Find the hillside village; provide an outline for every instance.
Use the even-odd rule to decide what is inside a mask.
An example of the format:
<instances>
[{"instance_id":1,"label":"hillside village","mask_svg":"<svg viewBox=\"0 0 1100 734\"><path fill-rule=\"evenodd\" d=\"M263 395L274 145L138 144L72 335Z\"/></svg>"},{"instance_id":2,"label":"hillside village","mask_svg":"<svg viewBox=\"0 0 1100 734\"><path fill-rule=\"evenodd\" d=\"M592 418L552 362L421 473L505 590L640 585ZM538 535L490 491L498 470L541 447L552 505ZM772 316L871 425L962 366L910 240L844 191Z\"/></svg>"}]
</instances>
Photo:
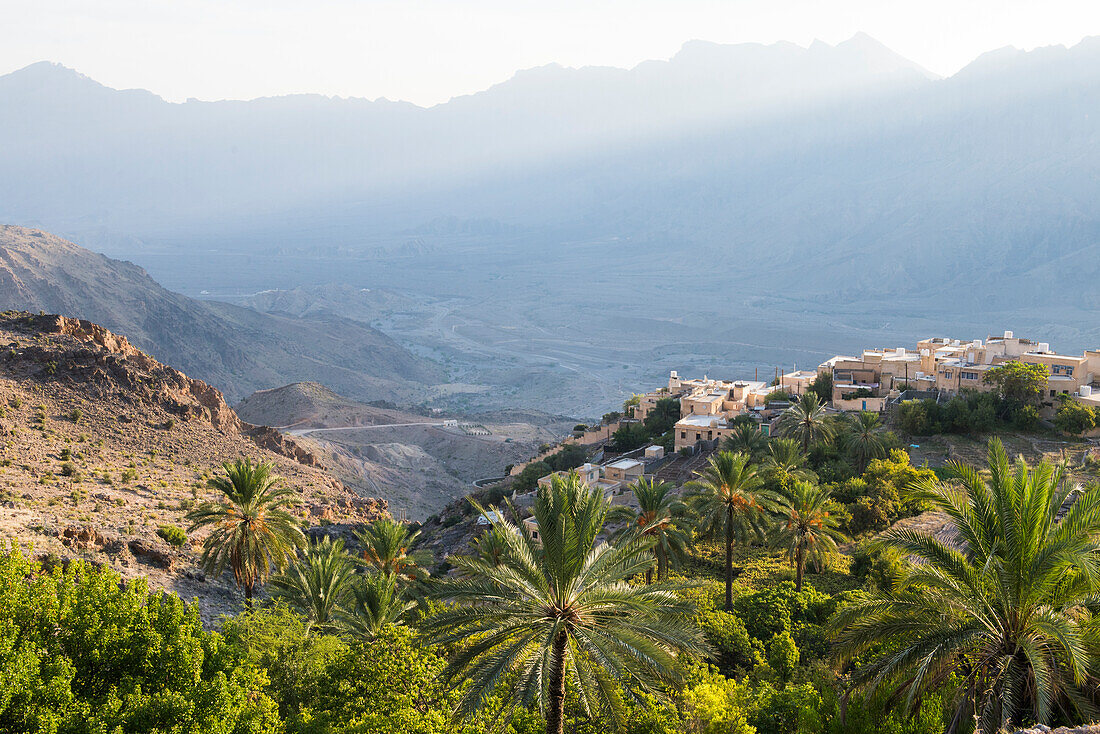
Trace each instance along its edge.
<instances>
[{"instance_id":1,"label":"hillside village","mask_svg":"<svg viewBox=\"0 0 1100 734\"><path fill-rule=\"evenodd\" d=\"M991 368L1012 362L1042 366L1047 374L1039 416L1050 421L1063 398L1091 408L1100 408L1100 350L1086 350L1079 356L1059 354L1048 343L1020 337L1007 330L1001 335L969 340L935 337L921 339L913 348L901 346L864 349L858 357L837 355L819 364L816 370L797 370L782 374L770 383L758 380L682 377L672 370L667 385L633 397L624 407L625 413L611 426L594 428L578 434L570 441L599 448L611 442L611 434L626 425L643 423L663 401L676 400L679 416L672 428L672 446L652 444L622 454L600 450L597 459L574 469L589 486L601 488L608 497L625 496L625 486L641 477L652 477L683 483L741 425L755 426L764 436L771 436L782 413L799 397L811 391L822 397L827 411L837 414L856 412L885 413L907 401L929 399L939 402L967 392L991 393L997 386L983 378ZM539 477L538 485L547 487L553 478L568 473L563 469ZM525 464L513 467L512 475L519 474ZM1087 435L1100 432L1094 427Z\"/></svg>"}]
</instances>

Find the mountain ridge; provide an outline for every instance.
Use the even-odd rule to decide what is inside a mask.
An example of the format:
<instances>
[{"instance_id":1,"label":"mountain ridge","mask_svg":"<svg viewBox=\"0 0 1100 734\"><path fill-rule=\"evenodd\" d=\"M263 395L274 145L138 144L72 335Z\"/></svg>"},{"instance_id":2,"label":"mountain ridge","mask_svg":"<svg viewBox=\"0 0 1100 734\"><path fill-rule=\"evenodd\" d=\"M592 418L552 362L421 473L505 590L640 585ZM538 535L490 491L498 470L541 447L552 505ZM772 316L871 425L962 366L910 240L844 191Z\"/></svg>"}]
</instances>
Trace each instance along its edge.
<instances>
[{"instance_id":1,"label":"mountain ridge","mask_svg":"<svg viewBox=\"0 0 1100 734\"><path fill-rule=\"evenodd\" d=\"M240 398L258 388L288 383L295 374L322 374L353 393L372 399L411 394L415 386L440 380L439 369L411 355L386 336L364 324L329 315L304 319L266 314L227 304L194 300L161 288L141 267L94 253L40 230L0 225L0 302L9 307L84 315L120 333L127 333L140 346L214 384L226 387L231 397Z\"/></svg>"}]
</instances>

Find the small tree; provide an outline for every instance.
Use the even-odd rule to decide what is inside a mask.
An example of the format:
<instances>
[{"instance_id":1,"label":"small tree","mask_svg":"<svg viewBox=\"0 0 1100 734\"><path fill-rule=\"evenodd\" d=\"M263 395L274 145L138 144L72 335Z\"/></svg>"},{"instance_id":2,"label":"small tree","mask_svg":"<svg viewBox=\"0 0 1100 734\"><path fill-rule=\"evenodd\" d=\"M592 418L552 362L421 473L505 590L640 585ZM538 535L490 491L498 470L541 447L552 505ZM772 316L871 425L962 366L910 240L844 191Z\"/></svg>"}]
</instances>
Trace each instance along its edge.
<instances>
[{"instance_id":1,"label":"small tree","mask_svg":"<svg viewBox=\"0 0 1100 734\"><path fill-rule=\"evenodd\" d=\"M1072 435L1081 435L1097 426L1097 415L1093 408L1071 399L1063 399L1054 418L1054 424L1059 430Z\"/></svg>"},{"instance_id":2,"label":"small tree","mask_svg":"<svg viewBox=\"0 0 1100 734\"><path fill-rule=\"evenodd\" d=\"M995 387L1000 397L1014 408L1029 406L1039 407L1045 389L1048 383L1049 371L1046 365L1010 361L986 371L983 377L983 381Z\"/></svg>"},{"instance_id":3,"label":"small tree","mask_svg":"<svg viewBox=\"0 0 1100 734\"><path fill-rule=\"evenodd\" d=\"M825 420L826 416L824 405L815 393L805 393L800 397L799 401L783 412L779 419L777 426L783 436L796 439L802 444L802 450L805 455L809 453L810 444L816 441L829 441L833 435L833 427Z\"/></svg>"},{"instance_id":4,"label":"small tree","mask_svg":"<svg viewBox=\"0 0 1100 734\"><path fill-rule=\"evenodd\" d=\"M273 567L282 568L292 556L295 548L304 542L304 535L287 508L297 502L297 496L289 487L279 487L280 479L272 473L272 465L265 463L253 463L250 458L223 464L225 475L212 478L208 483L210 487L223 493L224 501L203 504L189 513L186 518L192 523L189 532L210 526L213 530L203 543L202 566L213 575L220 575L227 566L232 570L236 583L245 591L246 605L251 608L254 589L269 576Z\"/></svg>"},{"instance_id":5,"label":"small tree","mask_svg":"<svg viewBox=\"0 0 1100 734\"><path fill-rule=\"evenodd\" d=\"M689 500L698 514L701 534L723 539L725 547L725 611L733 611L732 587L733 579L733 547L735 540L745 541L752 536L764 538L764 512L772 507L771 495L762 489L762 482L745 453L720 452L708 460L708 464L697 474L697 478L686 485L691 493Z\"/></svg>"},{"instance_id":6,"label":"small tree","mask_svg":"<svg viewBox=\"0 0 1100 734\"><path fill-rule=\"evenodd\" d=\"M271 583L275 596L285 599L290 605L307 619L309 626L325 632L334 630L338 610L349 597L354 577L355 562L344 549L343 539L333 540L326 537L319 542L312 543L288 569L272 578Z\"/></svg>"},{"instance_id":7,"label":"small tree","mask_svg":"<svg viewBox=\"0 0 1100 734\"><path fill-rule=\"evenodd\" d=\"M818 374L810 385L809 390L815 393L822 403L827 403L832 399L833 385L833 377L831 372L823 372Z\"/></svg>"},{"instance_id":8,"label":"small tree","mask_svg":"<svg viewBox=\"0 0 1100 734\"><path fill-rule=\"evenodd\" d=\"M682 558L690 541L687 516L687 507L674 493L673 483L640 478L629 486L639 504L637 510L627 506L614 506L609 513L608 518L628 523L615 537L638 533L654 542L653 549L658 581L665 580L670 562L677 562ZM653 568L645 571L646 584L652 583Z\"/></svg>"},{"instance_id":9,"label":"small tree","mask_svg":"<svg viewBox=\"0 0 1100 734\"><path fill-rule=\"evenodd\" d=\"M424 579L428 574L423 566L430 561L430 553L423 551L413 551L412 546L421 533L419 531L411 532L406 524L383 518L372 523L356 533L356 538L360 542L362 559L369 568L378 573L395 576L399 581L412 581Z\"/></svg>"},{"instance_id":10,"label":"small tree","mask_svg":"<svg viewBox=\"0 0 1100 734\"><path fill-rule=\"evenodd\" d=\"M796 482L792 488L781 496L777 504L778 523L773 532L773 543L787 545L789 559L796 570L796 592L802 590L804 570L807 561L812 562L816 570L820 571L826 560L837 553L837 543L846 540L837 527L838 521L831 511L832 500L828 491L807 482Z\"/></svg>"},{"instance_id":11,"label":"small tree","mask_svg":"<svg viewBox=\"0 0 1100 734\"><path fill-rule=\"evenodd\" d=\"M670 430L681 417L681 407L678 399L669 397L659 399L653 409L645 418L644 425L647 433L651 436L658 436Z\"/></svg>"},{"instance_id":12,"label":"small tree","mask_svg":"<svg viewBox=\"0 0 1100 734\"><path fill-rule=\"evenodd\" d=\"M879 414L866 411L862 411L847 420L846 431L842 435L841 443L851 456L855 463L857 473L862 473L872 459L883 458L886 454L886 446L882 435L884 431Z\"/></svg>"},{"instance_id":13,"label":"small tree","mask_svg":"<svg viewBox=\"0 0 1100 734\"><path fill-rule=\"evenodd\" d=\"M623 686L662 696L665 686L683 681L683 661L701 655L706 648L699 628L690 622L696 609L663 585L637 586L624 581L651 566L653 540L637 534L611 546L598 540L610 506L602 494L570 475L538 489L534 509L542 545L521 528L503 519L494 519L509 547L501 562L494 565L468 556L454 559L463 575L438 585L435 595L451 604L426 620L424 627L437 643L459 646L442 677L454 689L463 686L455 714L462 719L488 707L498 708L506 719L519 707L537 706L545 717L545 734L563 734L567 679L573 687L582 713L614 725L621 719Z\"/></svg>"}]
</instances>

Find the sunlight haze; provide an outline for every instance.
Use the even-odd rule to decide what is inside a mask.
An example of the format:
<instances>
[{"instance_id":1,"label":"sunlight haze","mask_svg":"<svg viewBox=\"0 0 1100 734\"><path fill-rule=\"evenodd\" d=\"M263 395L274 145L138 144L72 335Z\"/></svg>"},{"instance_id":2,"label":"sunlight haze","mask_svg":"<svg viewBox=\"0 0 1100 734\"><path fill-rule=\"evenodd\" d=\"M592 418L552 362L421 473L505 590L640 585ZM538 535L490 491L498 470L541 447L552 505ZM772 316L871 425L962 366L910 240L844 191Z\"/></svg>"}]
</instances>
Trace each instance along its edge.
<instances>
[{"instance_id":1,"label":"sunlight haze","mask_svg":"<svg viewBox=\"0 0 1100 734\"><path fill-rule=\"evenodd\" d=\"M822 3L799 0L760 2L701 0L611 0L540 3L523 0L319 0L315 2L178 0L167 4L131 0L4 2L0 38L0 74L43 60L57 61L114 88L146 88L171 101L241 99L296 93L398 99L426 106L481 90L509 78L517 70L546 64L632 66L646 59L669 59L686 40L700 39L722 43L790 41L806 47L816 38L834 45L861 31L939 75L950 75L986 51L1010 45L1025 49L1054 44L1073 45L1087 35L1100 34L1100 3L1083 0L1060 2L935 0L917 5L867 0Z\"/></svg>"}]
</instances>

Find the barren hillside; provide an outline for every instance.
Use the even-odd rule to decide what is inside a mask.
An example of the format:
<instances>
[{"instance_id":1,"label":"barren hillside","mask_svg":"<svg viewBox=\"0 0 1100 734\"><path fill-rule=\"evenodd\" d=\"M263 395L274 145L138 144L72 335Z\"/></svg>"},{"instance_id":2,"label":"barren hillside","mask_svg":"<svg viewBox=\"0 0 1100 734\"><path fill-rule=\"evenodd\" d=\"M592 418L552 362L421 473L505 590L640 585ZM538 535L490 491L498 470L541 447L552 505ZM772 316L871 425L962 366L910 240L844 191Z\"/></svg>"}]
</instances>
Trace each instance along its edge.
<instances>
[{"instance_id":1,"label":"barren hillside","mask_svg":"<svg viewBox=\"0 0 1100 734\"><path fill-rule=\"evenodd\" d=\"M317 383L300 383L254 393L237 406L238 413L251 422L285 427L297 440L324 458L336 476L359 493L386 499L394 514L418 521L441 510L449 502L469 492L477 479L503 475L508 465L522 462L537 454L541 444L558 440L572 428L576 420L534 411L509 410L461 415L449 413L433 416L365 404L340 395Z\"/></svg>"},{"instance_id":2,"label":"barren hillside","mask_svg":"<svg viewBox=\"0 0 1100 734\"><path fill-rule=\"evenodd\" d=\"M0 436L0 537L31 546L36 555L63 559L78 556L114 567L126 577L148 575L152 584L177 591L185 598L198 596L208 617L240 603L230 579L206 579L197 567L200 537L189 537L182 547L174 548L157 536L160 526L187 526L183 516L196 502L216 498L206 483L222 462L245 456L275 463L277 473L302 494L297 511L304 523L366 521L387 512L385 502L360 497L324 471L317 457L279 432L243 423L217 390L147 356L123 338L89 322L52 315L35 316L24 312L5 312L0 317Z\"/></svg>"},{"instance_id":3,"label":"barren hillside","mask_svg":"<svg viewBox=\"0 0 1100 734\"><path fill-rule=\"evenodd\" d=\"M300 382L281 387L256 392L247 397L235 406L237 413L245 420L257 425L317 428L411 422L427 419L400 411L372 406L340 395L318 382Z\"/></svg>"}]
</instances>

